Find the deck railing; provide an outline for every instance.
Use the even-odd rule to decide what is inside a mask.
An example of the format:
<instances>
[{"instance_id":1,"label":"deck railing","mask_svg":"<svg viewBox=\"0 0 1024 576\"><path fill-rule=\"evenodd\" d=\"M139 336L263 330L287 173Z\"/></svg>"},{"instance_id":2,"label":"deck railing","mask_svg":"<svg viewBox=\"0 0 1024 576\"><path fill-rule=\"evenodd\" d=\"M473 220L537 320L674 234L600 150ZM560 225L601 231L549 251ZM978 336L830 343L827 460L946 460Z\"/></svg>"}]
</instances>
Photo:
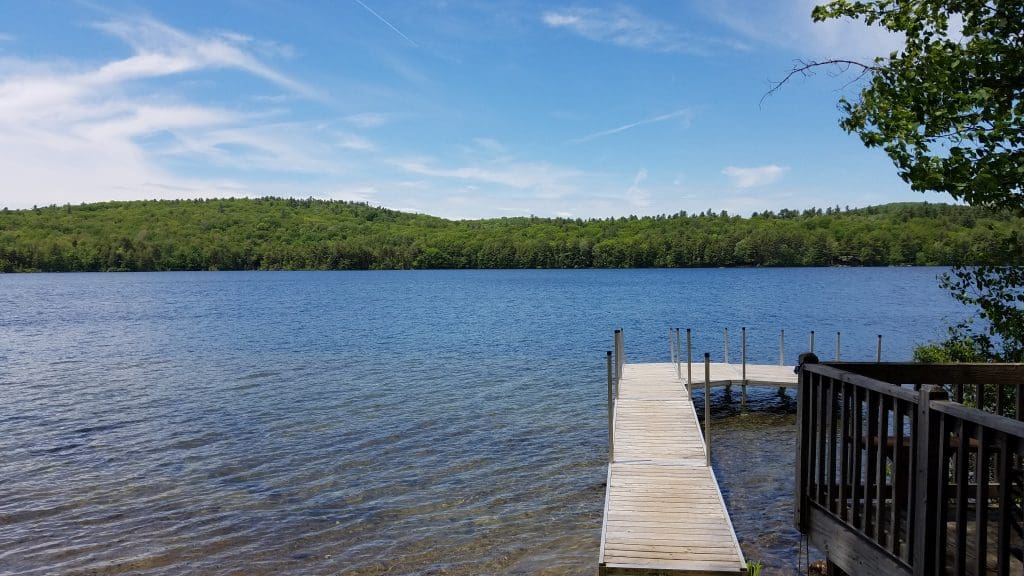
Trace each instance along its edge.
<instances>
[{"instance_id":1,"label":"deck railing","mask_svg":"<svg viewBox=\"0 0 1024 576\"><path fill-rule=\"evenodd\" d=\"M932 365L857 363L805 364L800 368L795 514L798 528L827 553L830 563L849 574L1019 574L1024 572L1024 516L1021 509L1024 492L1024 429L1021 390L1024 385L1024 365Z\"/></svg>"}]
</instances>

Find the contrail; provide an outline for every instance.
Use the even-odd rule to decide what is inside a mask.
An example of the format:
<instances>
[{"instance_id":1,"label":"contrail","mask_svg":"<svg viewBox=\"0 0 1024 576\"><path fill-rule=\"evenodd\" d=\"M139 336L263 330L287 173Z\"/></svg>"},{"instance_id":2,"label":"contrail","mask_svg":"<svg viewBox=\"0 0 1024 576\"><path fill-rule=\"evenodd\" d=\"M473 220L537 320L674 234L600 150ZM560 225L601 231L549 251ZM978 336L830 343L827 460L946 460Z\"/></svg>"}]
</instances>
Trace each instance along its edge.
<instances>
[{"instance_id":1,"label":"contrail","mask_svg":"<svg viewBox=\"0 0 1024 576\"><path fill-rule=\"evenodd\" d=\"M417 43L407 36L391 23L360 0L353 0L374 16L415 47L419 47Z\"/></svg>"},{"instance_id":2,"label":"contrail","mask_svg":"<svg viewBox=\"0 0 1024 576\"><path fill-rule=\"evenodd\" d=\"M670 113L655 117L642 120L614 128L602 131L568 141L574 144L584 143L601 137L625 131L642 125L660 122L683 116L692 116L692 110L688 109L681 109Z\"/></svg>"}]
</instances>

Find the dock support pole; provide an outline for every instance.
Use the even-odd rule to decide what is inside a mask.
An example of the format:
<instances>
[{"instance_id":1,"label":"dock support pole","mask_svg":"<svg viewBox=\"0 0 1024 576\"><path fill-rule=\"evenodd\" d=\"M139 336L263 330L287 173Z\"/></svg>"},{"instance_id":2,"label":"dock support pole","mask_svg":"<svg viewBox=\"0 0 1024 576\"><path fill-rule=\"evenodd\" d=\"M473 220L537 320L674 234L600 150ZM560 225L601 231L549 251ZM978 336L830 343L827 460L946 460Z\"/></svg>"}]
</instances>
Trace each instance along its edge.
<instances>
[{"instance_id":1,"label":"dock support pole","mask_svg":"<svg viewBox=\"0 0 1024 576\"><path fill-rule=\"evenodd\" d=\"M705 414L704 421L704 436L706 452L706 465L710 467L711 463L710 421L711 415L710 360L710 354L706 352L704 356L705 375L704 382L704 410Z\"/></svg>"},{"instance_id":2,"label":"dock support pole","mask_svg":"<svg viewBox=\"0 0 1024 576\"><path fill-rule=\"evenodd\" d=\"M877 362L881 363L882 347L882 336L880 333L877 337L876 361Z\"/></svg>"},{"instance_id":3,"label":"dock support pole","mask_svg":"<svg viewBox=\"0 0 1024 576\"><path fill-rule=\"evenodd\" d=\"M687 359L687 385L690 395L690 399L693 400L692 363L691 328L686 328L686 335Z\"/></svg>"},{"instance_id":4,"label":"dock support pole","mask_svg":"<svg viewBox=\"0 0 1024 576\"><path fill-rule=\"evenodd\" d=\"M615 359L615 398L618 398L618 383L623 382L623 367L626 363L626 337L623 333L623 328L614 331L618 333L618 358Z\"/></svg>"},{"instance_id":5,"label":"dock support pole","mask_svg":"<svg viewBox=\"0 0 1024 576\"><path fill-rule=\"evenodd\" d=\"M608 404L607 408L608 416L608 434L609 456L609 463L614 462L614 435L613 431L614 423L614 410L613 387L612 352L608 350L606 354L607 372L607 400Z\"/></svg>"},{"instance_id":6,"label":"dock support pole","mask_svg":"<svg viewBox=\"0 0 1024 576\"><path fill-rule=\"evenodd\" d=\"M746 328L741 326L741 356L742 372L741 395L741 411L746 412L747 396L747 386L746 363L746 353L747 349L746 342Z\"/></svg>"},{"instance_id":7,"label":"dock support pole","mask_svg":"<svg viewBox=\"0 0 1024 576\"><path fill-rule=\"evenodd\" d=\"M810 341L809 352L814 353L815 334L814 330L810 331Z\"/></svg>"},{"instance_id":8,"label":"dock support pole","mask_svg":"<svg viewBox=\"0 0 1024 576\"><path fill-rule=\"evenodd\" d=\"M675 362L675 349L673 339L673 329L669 327L668 332L668 342L670 353L670 362L674 364Z\"/></svg>"},{"instance_id":9,"label":"dock support pole","mask_svg":"<svg viewBox=\"0 0 1024 576\"><path fill-rule=\"evenodd\" d=\"M615 396L617 399L618 388L621 377L621 364L620 360L621 356L621 344L620 331L618 328L614 333L614 362Z\"/></svg>"},{"instance_id":10,"label":"dock support pole","mask_svg":"<svg viewBox=\"0 0 1024 576\"><path fill-rule=\"evenodd\" d=\"M840 346L840 333L841 332L837 331L836 336L836 350L835 359L837 362L840 361L841 357Z\"/></svg>"},{"instance_id":11,"label":"dock support pole","mask_svg":"<svg viewBox=\"0 0 1024 576\"><path fill-rule=\"evenodd\" d=\"M780 349L779 366L785 366L785 354L784 350L785 344L785 333L784 329L780 329ZM777 391L779 396L785 396L785 387L780 386Z\"/></svg>"},{"instance_id":12,"label":"dock support pole","mask_svg":"<svg viewBox=\"0 0 1024 576\"><path fill-rule=\"evenodd\" d=\"M675 332L675 338L676 360L676 366L677 378L681 379L681 357L680 334L680 329L676 327Z\"/></svg>"}]
</instances>

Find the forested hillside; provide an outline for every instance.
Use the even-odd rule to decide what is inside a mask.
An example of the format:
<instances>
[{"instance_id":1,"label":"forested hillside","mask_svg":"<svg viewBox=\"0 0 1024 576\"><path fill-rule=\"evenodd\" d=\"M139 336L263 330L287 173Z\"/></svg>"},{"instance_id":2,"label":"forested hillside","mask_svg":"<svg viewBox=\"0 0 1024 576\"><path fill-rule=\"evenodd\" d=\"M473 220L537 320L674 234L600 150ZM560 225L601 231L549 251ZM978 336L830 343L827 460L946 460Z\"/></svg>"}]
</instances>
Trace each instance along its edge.
<instances>
[{"instance_id":1,"label":"forested hillside","mask_svg":"<svg viewBox=\"0 0 1024 576\"><path fill-rule=\"evenodd\" d=\"M747 218L711 213L583 220L528 217L456 221L339 201L264 198L250 199L115 202L0 211L0 271L138 271L167 270L513 268L892 265L1023 264L1024 255L1000 251L1008 235L1024 233L1024 221L1005 213L964 206L920 203L896 204L853 210L835 208L760 213Z\"/></svg>"}]
</instances>

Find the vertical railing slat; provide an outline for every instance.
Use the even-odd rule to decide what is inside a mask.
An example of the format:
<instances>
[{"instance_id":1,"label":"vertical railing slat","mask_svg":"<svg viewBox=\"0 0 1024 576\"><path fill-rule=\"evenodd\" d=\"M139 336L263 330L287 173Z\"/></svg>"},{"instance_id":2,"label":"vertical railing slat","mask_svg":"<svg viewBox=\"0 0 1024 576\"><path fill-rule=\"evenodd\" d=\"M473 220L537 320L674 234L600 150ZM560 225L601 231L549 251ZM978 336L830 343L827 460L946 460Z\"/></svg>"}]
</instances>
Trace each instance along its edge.
<instances>
[{"instance_id":1,"label":"vertical railing slat","mask_svg":"<svg viewBox=\"0 0 1024 576\"><path fill-rule=\"evenodd\" d=\"M827 508L831 513L836 514L836 468L837 464L836 451L837 436L836 429L836 418L834 412L836 396L837 381L830 378L828 382L826 397L826 422L828 429L827 436L828 458L826 467L827 477Z\"/></svg>"},{"instance_id":2,"label":"vertical railing slat","mask_svg":"<svg viewBox=\"0 0 1024 576\"><path fill-rule=\"evenodd\" d=\"M999 440L999 478L1000 482L998 508L998 546L997 559L1000 576L1009 575L1009 570L1011 554L1011 518L1013 508L1012 479L1014 475L1010 472L1012 468L1012 453L1008 435L1001 432L998 436Z\"/></svg>"},{"instance_id":3,"label":"vertical railing slat","mask_svg":"<svg viewBox=\"0 0 1024 576\"><path fill-rule=\"evenodd\" d=\"M876 463L876 471L875 486L876 490L875 501L875 541L884 548L886 547L885 539L886 511L885 507L887 483L886 456L888 445L888 408L890 397L880 393L879 397Z\"/></svg>"},{"instance_id":4,"label":"vertical railing slat","mask_svg":"<svg viewBox=\"0 0 1024 576\"><path fill-rule=\"evenodd\" d=\"M847 492L853 468L849 465L851 437L850 430L852 422L852 400L849 393L855 388L852 384L844 382L841 385L841 399L840 422L841 438L839 498L839 516L844 522L848 520L848 510L846 503L849 496Z\"/></svg>"},{"instance_id":5,"label":"vertical railing slat","mask_svg":"<svg viewBox=\"0 0 1024 576\"><path fill-rule=\"evenodd\" d=\"M956 486L955 495L956 502L955 513L955 536L954 569L956 574L964 574L966 570L967 542L969 465L970 441L970 425L962 419L956 418L956 433L958 441L954 466Z\"/></svg>"},{"instance_id":6,"label":"vertical railing slat","mask_svg":"<svg viewBox=\"0 0 1024 576\"><path fill-rule=\"evenodd\" d=\"M892 502L890 507L889 524L889 532L891 536L889 552L905 561L909 560L905 554L906 549L903 545L908 541L900 528L900 518L907 508L902 488L907 479L906 464L904 456L904 444L905 438L904 429L906 417L905 401L901 399L894 399L893 414L893 443L891 481Z\"/></svg>"},{"instance_id":7,"label":"vertical railing slat","mask_svg":"<svg viewBox=\"0 0 1024 576\"><path fill-rule=\"evenodd\" d=\"M874 498L877 494L876 486L877 474L877 469L879 462L877 441L878 443L878 393L872 390L868 390L866 395L867 409L867 422L868 426L867 437L863 440L867 450L867 468L864 486L864 534L870 537L876 533L877 516Z\"/></svg>"},{"instance_id":8,"label":"vertical railing slat","mask_svg":"<svg viewBox=\"0 0 1024 576\"><path fill-rule=\"evenodd\" d=\"M938 440L933 440L939 447L939 458L936 464L938 469L934 480L936 485L936 499L932 505L937 511L937 520L926 527L931 529L935 572L937 574L944 574L946 570L948 508L950 480L950 463L953 455L951 443L950 418L941 413L937 415L939 421Z\"/></svg>"},{"instance_id":9,"label":"vertical railing slat","mask_svg":"<svg viewBox=\"0 0 1024 576\"><path fill-rule=\"evenodd\" d=\"M863 439L864 435L864 428L863 424L865 392L863 388L857 387L854 391L854 428L853 435L854 449L852 499L851 505L852 511L851 524L860 531L864 531L864 514L862 506L866 500L863 493L863 453L865 448Z\"/></svg>"},{"instance_id":10,"label":"vertical railing slat","mask_svg":"<svg viewBox=\"0 0 1024 576\"><path fill-rule=\"evenodd\" d=\"M986 574L986 565L988 546L987 539L989 467L990 450L989 445L989 436L984 426L978 426L977 431L977 441L978 447L976 465L976 493L975 498L976 506L975 523L976 529L975 548L976 552L974 570L976 574Z\"/></svg>"}]
</instances>

